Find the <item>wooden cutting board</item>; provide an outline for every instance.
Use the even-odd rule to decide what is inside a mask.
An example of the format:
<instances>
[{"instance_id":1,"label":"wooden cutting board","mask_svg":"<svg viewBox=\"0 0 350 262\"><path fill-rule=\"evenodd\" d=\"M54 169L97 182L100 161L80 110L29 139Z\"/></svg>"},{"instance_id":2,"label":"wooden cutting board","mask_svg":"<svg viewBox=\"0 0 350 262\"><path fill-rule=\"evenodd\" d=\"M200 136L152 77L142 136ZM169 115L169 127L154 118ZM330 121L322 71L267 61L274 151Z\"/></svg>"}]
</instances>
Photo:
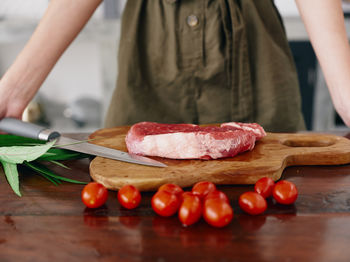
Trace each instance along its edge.
<instances>
[{"instance_id":1,"label":"wooden cutting board","mask_svg":"<svg viewBox=\"0 0 350 262\"><path fill-rule=\"evenodd\" d=\"M93 180L103 184L109 189L116 190L126 184L132 184L142 191L148 191L157 190L163 183L175 183L182 187L189 187L199 181L205 180L214 182L216 184L253 184L262 177L267 176L276 181L280 178L283 171L287 166L304 165L337 165L350 163L350 139L333 135L310 133L291 134L285 133L268 133L266 137L256 143L255 148L251 151L242 153L234 157L216 160L177 160L154 157L152 158L165 163L169 167L163 168L145 166L97 157L90 163L90 174ZM91 142L100 145L128 152L124 140L129 127L117 127L98 130L90 135Z\"/></svg>"}]
</instances>

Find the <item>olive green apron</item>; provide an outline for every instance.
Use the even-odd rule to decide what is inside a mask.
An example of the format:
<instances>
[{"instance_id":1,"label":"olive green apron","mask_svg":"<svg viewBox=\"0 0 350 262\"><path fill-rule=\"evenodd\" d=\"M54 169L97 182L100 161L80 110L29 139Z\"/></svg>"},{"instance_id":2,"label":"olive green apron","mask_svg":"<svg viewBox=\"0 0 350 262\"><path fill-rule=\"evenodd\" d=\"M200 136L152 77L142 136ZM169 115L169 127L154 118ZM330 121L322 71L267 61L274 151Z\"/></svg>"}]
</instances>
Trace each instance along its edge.
<instances>
[{"instance_id":1,"label":"olive green apron","mask_svg":"<svg viewBox=\"0 0 350 262\"><path fill-rule=\"evenodd\" d=\"M272 0L128 0L123 15L118 60L118 74L117 87L112 97L105 123L106 127L130 124L142 121L153 121L167 123L192 123L201 124L234 121L259 123L269 132L288 132L300 130L305 128L301 110L300 96L297 75L283 27L278 13Z\"/></svg>"}]
</instances>

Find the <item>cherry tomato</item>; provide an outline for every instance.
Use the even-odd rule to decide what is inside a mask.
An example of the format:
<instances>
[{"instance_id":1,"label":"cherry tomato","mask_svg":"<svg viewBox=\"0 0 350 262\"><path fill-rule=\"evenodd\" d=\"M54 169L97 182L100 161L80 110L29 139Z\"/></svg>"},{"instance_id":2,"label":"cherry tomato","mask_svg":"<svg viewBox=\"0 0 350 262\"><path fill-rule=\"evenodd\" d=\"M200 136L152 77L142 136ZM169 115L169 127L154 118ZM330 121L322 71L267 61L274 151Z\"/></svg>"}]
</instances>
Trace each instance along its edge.
<instances>
[{"instance_id":1,"label":"cherry tomato","mask_svg":"<svg viewBox=\"0 0 350 262\"><path fill-rule=\"evenodd\" d=\"M203 199L206 201L208 199L218 198L229 203L229 200L227 196L224 192L218 190L214 190L216 191L213 191L207 194L205 198Z\"/></svg>"},{"instance_id":2,"label":"cherry tomato","mask_svg":"<svg viewBox=\"0 0 350 262\"><path fill-rule=\"evenodd\" d=\"M215 227L223 227L229 224L231 221L233 217L233 210L228 202L222 200L218 198L213 198L205 201L204 203L203 216L206 222L211 225Z\"/></svg>"},{"instance_id":3,"label":"cherry tomato","mask_svg":"<svg viewBox=\"0 0 350 262\"><path fill-rule=\"evenodd\" d=\"M186 191L187 192L183 192L181 196L182 201L183 200L188 196L192 196L194 194L192 192Z\"/></svg>"},{"instance_id":4,"label":"cherry tomato","mask_svg":"<svg viewBox=\"0 0 350 262\"><path fill-rule=\"evenodd\" d=\"M167 191L162 190L155 193L151 201L152 207L153 209L158 215L167 217L170 216L174 215L177 211L181 203L180 198L178 197L174 194Z\"/></svg>"},{"instance_id":5,"label":"cherry tomato","mask_svg":"<svg viewBox=\"0 0 350 262\"><path fill-rule=\"evenodd\" d=\"M91 182L84 187L81 193L81 197L83 202L87 207L92 208L96 208L101 206L104 205L108 197L108 191L102 184L95 182Z\"/></svg>"},{"instance_id":6,"label":"cherry tomato","mask_svg":"<svg viewBox=\"0 0 350 262\"><path fill-rule=\"evenodd\" d=\"M158 191L163 191L161 190L167 191L176 195L181 198L182 197L182 193L184 192L182 188L179 186L175 184L167 183L169 184L165 184L160 187L159 187Z\"/></svg>"},{"instance_id":7,"label":"cherry tomato","mask_svg":"<svg viewBox=\"0 0 350 262\"><path fill-rule=\"evenodd\" d=\"M192 193L199 196L202 200L208 193L215 191L216 189L216 187L214 183L206 181L202 181L197 183L192 187Z\"/></svg>"},{"instance_id":8,"label":"cherry tomato","mask_svg":"<svg viewBox=\"0 0 350 262\"><path fill-rule=\"evenodd\" d=\"M267 177L264 177L260 179L255 183L254 191L263 196L265 198L270 197L272 194L273 188L275 184L273 180L271 178Z\"/></svg>"},{"instance_id":9,"label":"cherry tomato","mask_svg":"<svg viewBox=\"0 0 350 262\"><path fill-rule=\"evenodd\" d=\"M124 207L128 209L133 209L137 207L140 204L141 200L141 196L140 192L135 186L131 185L124 185L123 187L119 189L118 194L118 200L120 204Z\"/></svg>"},{"instance_id":10,"label":"cherry tomato","mask_svg":"<svg viewBox=\"0 0 350 262\"><path fill-rule=\"evenodd\" d=\"M189 226L195 223L200 219L202 212L202 204L200 199L198 196L191 194L187 194L183 200L178 213L179 219L184 226Z\"/></svg>"},{"instance_id":11,"label":"cherry tomato","mask_svg":"<svg viewBox=\"0 0 350 262\"><path fill-rule=\"evenodd\" d=\"M295 202L298 196L298 192L296 187L294 183L284 180L282 180L277 183L276 184L273 190L273 196L278 203L283 204L291 204Z\"/></svg>"},{"instance_id":12,"label":"cherry tomato","mask_svg":"<svg viewBox=\"0 0 350 262\"><path fill-rule=\"evenodd\" d=\"M266 210L267 206L267 203L264 197L259 194L255 192L244 192L239 198L239 205L243 211L244 211L249 214L253 215L257 215L262 213Z\"/></svg>"}]
</instances>

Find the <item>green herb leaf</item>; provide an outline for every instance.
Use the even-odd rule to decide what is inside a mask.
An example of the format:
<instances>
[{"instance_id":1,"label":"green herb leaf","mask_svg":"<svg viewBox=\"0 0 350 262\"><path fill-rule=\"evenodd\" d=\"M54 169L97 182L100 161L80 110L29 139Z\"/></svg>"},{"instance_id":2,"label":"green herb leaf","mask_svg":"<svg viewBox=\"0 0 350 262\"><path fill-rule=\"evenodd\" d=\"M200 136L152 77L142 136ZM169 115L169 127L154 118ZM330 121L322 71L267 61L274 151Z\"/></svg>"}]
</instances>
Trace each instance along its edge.
<instances>
[{"instance_id":1,"label":"green herb leaf","mask_svg":"<svg viewBox=\"0 0 350 262\"><path fill-rule=\"evenodd\" d=\"M68 182L72 183L81 184L86 184L88 183L72 179L57 175L45 166L38 163L32 164L34 163L25 162L24 164L34 170L41 174L44 174L51 177L52 178Z\"/></svg>"},{"instance_id":2,"label":"green herb leaf","mask_svg":"<svg viewBox=\"0 0 350 262\"><path fill-rule=\"evenodd\" d=\"M42 145L30 146L18 146L4 147L0 147L0 161L3 161L14 164L21 164L25 161L32 161L38 158L46 152L54 145L55 141L55 140Z\"/></svg>"},{"instance_id":3,"label":"green herb leaf","mask_svg":"<svg viewBox=\"0 0 350 262\"><path fill-rule=\"evenodd\" d=\"M1 134L0 137L0 147L5 146L14 146L33 145L44 144L45 142L45 141L34 139L19 136L7 134Z\"/></svg>"},{"instance_id":4,"label":"green herb leaf","mask_svg":"<svg viewBox=\"0 0 350 262\"><path fill-rule=\"evenodd\" d=\"M66 169L71 169L71 168L65 165L64 164L54 160L50 160L49 162L57 165Z\"/></svg>"},{"instance_id":5,"label":"green herb leaf","mask_svg":"<svg viewBox=\"0 0 350 262\"><path fill-rule=\"evenodd\" d=\"M40 167L39 167L34 164L36 162L24 162L23 164L29 168L35 170L38 174L42 176L46 179L53 183L53 184L57 186L58 184L62 184L60 183L62 182L56 179L51 177L44 172L39 171L41 170Z\"/></svg>"},{"instance_id":6,"label":"green herb leaf","mask_svg":"<svg viewBox=\"0 0 350 262\"><path fill-rule=\"evenodd\" d=\"M89 157L89 155L73 151L64 149L56 148L50 148L47 152L38 158L37 160L43 161L47 161L56 160L54 161L64 160L77 159Z\"/></svg>"},{"instance_id":7,"label":"green herb leaf","mask_svg":"<svg viewBox=\"0 0 350 262\"><path fill-rule=\"evenodd\" d=\"M19 177L17 168L17 164L23 164L32 169L49 181L56 185L60 184L64 181L72 183L83 184L87 183L67 178L57 175L45 166L38 163L38 161L49 161L64 168L69 168L63 164L56 161L65 160L77 159L89 157L89 155L65 149L57 148L54 145L56 141L52 141L45 144L44 141L12 135L3 134L5 135L0 135L0 161L4 167L4 171L9 184L17 195L21 196L19 189Z\"/></svg>"},{"instance_id":8,"label":"green herb leaf","mask_svg":"<svg viewBox=\"0 0 350 262\"><path fill-rule=\"evenodd\" d=\"M57 185L62 183L61 182L55 179L54 179L47 175L43 173L40 173L38 174L45 178L51 182L56 186L59 186Z\"/></svg>"},{"instance_id":9,"label":"green herb leaf","mask_svg":"<svg viewBox=\"0 0 350 262\"><path fill-rule=\"evenodd\" d=\"M0 161L2 163L7 180L14 192L19 196L21 196L21 194L19 190L19 178L18 174L17 165L12 163L9 163L4 161Z\"/></svg>"}]
</instances>

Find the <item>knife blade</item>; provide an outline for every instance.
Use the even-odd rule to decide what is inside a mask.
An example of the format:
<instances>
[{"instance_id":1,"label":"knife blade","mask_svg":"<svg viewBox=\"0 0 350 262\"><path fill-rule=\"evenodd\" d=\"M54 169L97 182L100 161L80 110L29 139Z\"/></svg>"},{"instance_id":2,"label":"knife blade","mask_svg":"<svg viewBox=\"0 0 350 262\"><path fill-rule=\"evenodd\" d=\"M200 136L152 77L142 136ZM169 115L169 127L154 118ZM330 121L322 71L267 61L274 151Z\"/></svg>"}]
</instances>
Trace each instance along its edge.
<instances>
[{"instance_id":1,"label":"knife blade","mask_svg":"<svg viewBox=\"0 0 350 262\"><path fill-rule=\"evenodd\" d=\"M153 159L137 155L131 154L118 150L110 148L89 143L86 141L82 141L66 137L61 135L60 133L41 126L26 122L13 118L3 118L0 122L0 130L7 133L25 137L47 141L51 140L56 139L55 146L61 148L88 154L107 158L126 162L136 164L159 167L167 167L167 165Z\"/></svg>"}]
</instances>

